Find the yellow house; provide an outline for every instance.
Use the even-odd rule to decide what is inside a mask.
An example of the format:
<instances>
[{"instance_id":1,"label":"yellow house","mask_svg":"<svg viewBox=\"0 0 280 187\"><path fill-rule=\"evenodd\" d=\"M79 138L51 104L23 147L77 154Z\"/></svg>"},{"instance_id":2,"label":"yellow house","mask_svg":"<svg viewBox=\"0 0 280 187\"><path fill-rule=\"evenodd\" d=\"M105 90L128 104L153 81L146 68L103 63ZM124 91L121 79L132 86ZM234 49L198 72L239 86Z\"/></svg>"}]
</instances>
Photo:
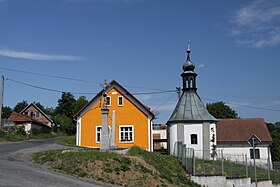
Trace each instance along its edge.
<instances>
[{"instance_id":1,"label":"yellow house","mask_svg":"<svg viewBox=\"0 0 280 187\"><path fill-rule=\"evenodd\" d=\"M108 119L108 125L111 130L113 121L115 121L115 127L116 131L115 136L116 141L115 144L120 148L129 148L133 146L138 146L146 150L151 151L153 150L152 133L152 120L154 119L154 115L147 106L144 105L123 87L117 82L114 79L109 85L107 92L107 106L109 110ZM102 123L102 117L101 110L104 101L103 96L103 89L86 105L75 115L77 122L76 145L86 147L99 148L100 144Z\"/></svg>"}]
</instances>

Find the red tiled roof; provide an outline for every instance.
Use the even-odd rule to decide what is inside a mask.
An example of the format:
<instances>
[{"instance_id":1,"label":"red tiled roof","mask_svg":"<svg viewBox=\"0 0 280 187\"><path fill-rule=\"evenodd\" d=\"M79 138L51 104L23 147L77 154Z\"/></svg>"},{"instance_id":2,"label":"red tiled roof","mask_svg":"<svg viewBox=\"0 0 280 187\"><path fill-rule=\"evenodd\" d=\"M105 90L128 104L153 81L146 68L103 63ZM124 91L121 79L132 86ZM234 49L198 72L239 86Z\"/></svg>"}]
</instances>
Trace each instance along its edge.
<instances>
[{"instance_id":1,"label":"red tiled roof","mask_svg":"<svg viewBox=\"0 0 280 187\"><path fill-rule=\"evenodd\" d=\"M32 120L28 117L24 115L14 112L12 112L8 119L15 122L31 122Z\"/></svg>"},{"instance_id":2,"label":"red tiled roof","mask_svg":"<svg viewBox=\"0 0 280 187\"><path fill-rule=\"evenodd\" d=\"M254 133L261 141L268 142L272 142L272 139L269 132L265 122L262 118L249 118L247 119L220 119L217 123L216 128L217 126L217 142L241 142L248 141L248 140Z\"/></svg>"}]
</instances>

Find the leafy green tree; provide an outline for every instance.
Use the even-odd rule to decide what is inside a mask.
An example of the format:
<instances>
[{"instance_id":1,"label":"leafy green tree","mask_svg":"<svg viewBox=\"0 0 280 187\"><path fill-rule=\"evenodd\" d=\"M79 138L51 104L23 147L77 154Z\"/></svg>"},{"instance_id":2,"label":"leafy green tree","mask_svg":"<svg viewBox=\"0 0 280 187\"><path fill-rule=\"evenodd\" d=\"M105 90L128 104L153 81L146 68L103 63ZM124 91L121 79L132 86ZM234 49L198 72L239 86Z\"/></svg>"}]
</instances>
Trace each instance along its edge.
<instances>
[{"instance_id":1,"label":"leafy green tree","mask_svg":"<svg viewBox=\"0 0 280 187\"><path fill-rule=\"evenodd\" d=\"M231 118L238 118L238 115L235 110L234 110L227 105L223 102L216 102L214 103L208 103L206 106L207 109L211 115L218 119Z\"/></svg>"},{"instance_id":2,"label":"leafy green tree","mask_svg":"<svg viewBox=\"0 0 280 187\"><path fill-rule=\"evenodd\" d=\"M56 117L55 115L55 120L56 124L59 124L62 131L63 131L68 135L74 135L76 132L76 127L74 123L73 124L73 119L65 115L57 115Z\"/></svg>"},{"instance_id":3,"label":"leafy green tree","mask_svg":"<svg viewBox=\"0 0 280 187\"><path fill-rule=\"evenodd\" d=\"M271 153L272 161L280 161L280 133L274 132L271 133L271 134L273 141L272 145L271 146Z\"/></svg>"},{"instance_id":4,"label":"leafy green tree","mask_svg":"<svg viewBox=\"0 0 280 187\"><path fill-rule=\"evenodd\" d=\"M24 108L28 106L28 104L26 100L24 100L22 101L17 103L13 109L13 111L18 112L16 113L20 113Z\"/></svg>"},{"instance_id":5,"label":"leafy green tree","mask_svg":"<svg viewBox=\"0 0 280 187\"><path fill-rule=\"evenodd\" d=\"M72 135L75 134L76 128L75 122L73 118L74 112L74 108L76 101L73 95L74 94L72 94L68 92L63 92L60 99L58 101L58 105L55 110L54 113L55 117L54 118L55 123L61 125L61 129L68 135Z\"/></svg>"},{"instance_id":6,"label":"leafy green tree","mask_svg":"<svg viewBox=\"0 0 280 187\"><path fill-rule=\"evenodd\" d=\"M9 118L9 117L13 110L11 110L13 109L8 106L4 106L3 108L2 106L2 116L1 114L2 119L6 119Z\"/></svg>"},{"instance_id":7,"label":"leafy green tree","mask_svg":"<svg viewBox=\"0 0 280 187\"><path fill-rule=\"evenodd\" d=\"M74 114L75 114L81 110L88 102L88 101L85 96L80 96L76 101L74 105L74 109L72 110L74 110Z\"/></svg>"},{"instance_id":8,"label":"leafy green tree","mask_svg":"<svg viewBox=\"0 0 280 187\"><path fill-rule=\"evenodd\" d=\"M74 95L69 92L63 92L60 99L58 101L58 105L55 110L55 115L64 115L71 118L74 114L74 108L76 100L75 101Z\"/></svg>"},{"instance_id":9,"label":"leafy green tree","mask_svg":"<svg viewBox=\"0 0 280 187\"><path fill-rule=\"evenodd\" d=\"M271 148L271 153L272 161L278 161L279 163L280 159L280 122L276 122L275 124L271 123L268 123L266 124L273 140L272 144L270 148Z\"/></svg>"}]
</instances>

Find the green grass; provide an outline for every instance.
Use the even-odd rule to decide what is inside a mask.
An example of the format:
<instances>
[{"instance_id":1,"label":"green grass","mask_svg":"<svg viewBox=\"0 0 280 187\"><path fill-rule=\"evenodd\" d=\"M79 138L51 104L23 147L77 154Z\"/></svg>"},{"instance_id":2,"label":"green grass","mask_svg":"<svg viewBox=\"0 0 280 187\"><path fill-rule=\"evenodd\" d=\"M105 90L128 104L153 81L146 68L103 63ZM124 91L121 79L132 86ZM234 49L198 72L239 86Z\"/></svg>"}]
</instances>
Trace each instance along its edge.
<instances>
[{"instance_id":1,"label":"green grass","mask_svg":"<svg viewBox=\"0 0 280 187\"><path fill-rule=\"evenodd\" d=\"M139 156L143 158L146 162L152 165L159 171L160 171L161 177L165 179L171 183L177 185L182 185L186 184L190 186L198 186L198 185L188 179L187 180L186 174L180 163L179 163L175 157L167 155L165 155L155 152L148 152L139 148L140 147L132 147L128 152L129 155L134 156Z\"/></svg>"},{"instance_id":2,"label":"green grass","mask_svg":"<svg viewBox=\"0 0 280 187\"><path fill-rule=\"evenodd\" d=\"M168 186L168 184L172 184L176 186L187 186L185 187L200 186L187 178L185 173L183 169L175 157L166 155L162 155L159 153L153 153L145 151L137 147L133 147L129 152L128 155L121 155L114 153L106 152L102 152L95 150L85 150L77 152L68 152L64 153L60 150L55 150L43 152L35 153L33 155L33 159L36 163L41 164L45 164L49 166L58 171L71 175L82 177L86 177L93 178L89 174L90 168L87 167L93 163L99 163L99 165L102 160L101 171L105 174L102 174L106 177L97 178L95 179L100 181L113 183L123 185L123 184L119 182L114 179L110 179L110 174L121 175L119 174L126 173L128 174L132 171L138 171L143 174L143 179L139 180L139 185L137 182L136 186L147 186L144 180L147 180L147 176L150 176L155 179L162 181L162 186ZM144 165L140 162L136 162L135 160L127 156L133 156L140 157L146 162L154 167L158 171L156 172Z\"/></svg>"},{"instance_id":3,"label":"green grass","mask_svg":"<svg viewBox=\"0 0 280 187\"><path fill-rule=\"evenodd\" d=\"M75 136L63 136L63 138L57 142L58 144L68 146L75 146L76 142L76 140Z\"/></svg>"},{"instance_id":4,"label":"green grass","mask_svg":"<svg viewBox=\"0 0 280 187\"><path fill-rule=\"evenodd\" d=\"M67 152L62 154L61 150L53 150L51 151L41 152L33 154L33 159L36 163L40 164L49 163L59 160L62 161L55 165L54 169L61 171L67 174L83 177L87 176L87 172L83 170L83 165L87 165L87 163L91 163L97 160L103 161L106 162L110 160L111 159L117 160L121 163L120 166L123 167L128 167L125 165L129 164L126 160L118 159L118 155L114 153L103 152L95 151L91 151L71 152ZM106 167L102 170L107 173L112 172L113 170L110 166L108 163Z\"/></svg>"}]
</instances>

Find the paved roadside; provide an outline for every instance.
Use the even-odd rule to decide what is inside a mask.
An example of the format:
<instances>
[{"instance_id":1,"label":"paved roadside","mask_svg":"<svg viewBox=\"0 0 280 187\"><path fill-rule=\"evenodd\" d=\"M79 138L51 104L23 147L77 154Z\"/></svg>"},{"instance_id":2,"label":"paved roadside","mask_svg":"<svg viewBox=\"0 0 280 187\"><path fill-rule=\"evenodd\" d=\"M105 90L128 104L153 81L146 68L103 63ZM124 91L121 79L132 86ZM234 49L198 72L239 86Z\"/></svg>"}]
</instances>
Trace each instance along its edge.
<instances>
[{"instance_id":1,"label":"paved roadside","mask_svg":"<svg viewBox=\"0 0 280 187\"><path fill-rule=\"evenodd\" d=\"M56 139L49 139L47 140L32 140L20 142L12 143L0 143L0 186L7 187L78 187L103 187L107 185L102 184L92 183L73 177L53 172L42 167L36 165L30 162L31 153L46 150L66 148L64 146L58 145L54 143Z\"/></svg>"}]
</instances>

